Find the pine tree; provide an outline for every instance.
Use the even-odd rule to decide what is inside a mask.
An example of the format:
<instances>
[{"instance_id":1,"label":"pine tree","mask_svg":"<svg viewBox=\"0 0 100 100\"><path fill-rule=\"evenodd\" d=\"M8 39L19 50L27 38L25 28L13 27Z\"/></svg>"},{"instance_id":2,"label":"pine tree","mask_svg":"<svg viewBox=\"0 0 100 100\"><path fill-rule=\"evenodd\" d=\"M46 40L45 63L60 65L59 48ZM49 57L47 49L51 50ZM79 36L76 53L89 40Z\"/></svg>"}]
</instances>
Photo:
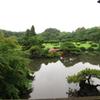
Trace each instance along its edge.
<instances>
[{"instance_id":1,"label":"pine tree","mask_svg":"<svg viewBox=\"0 0 100 100\"><path fill-rule=\"evenodd\" d=\"M35 29L33 24L30 31L31 35L36 35Z\"/></svg>"},{"instance_id":2,"label":"pine tree","mask_svg":"<svg viewBox=\"0 0 100 100\"><path fill-rule=\"evenodd\" d=\"M27 29L26 32L27 37L28 36L32 36L36 35L35 29L33 25L32 25L31 29Z\"/></svg>"}]
</instances>

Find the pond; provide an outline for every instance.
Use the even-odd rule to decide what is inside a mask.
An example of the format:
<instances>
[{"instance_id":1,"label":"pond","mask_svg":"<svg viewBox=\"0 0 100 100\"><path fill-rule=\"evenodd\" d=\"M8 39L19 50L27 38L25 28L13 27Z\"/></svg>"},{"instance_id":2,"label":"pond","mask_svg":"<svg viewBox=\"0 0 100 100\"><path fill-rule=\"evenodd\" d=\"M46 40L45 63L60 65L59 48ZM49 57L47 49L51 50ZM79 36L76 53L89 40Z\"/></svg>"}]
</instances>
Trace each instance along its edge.
<instances>
[{"instance_id":1,"label":"pond","mask_svg":"<svg viewBox=\"0 0 100 100\"><path fill-rule=\"evenodd\" d=\"M30 99L40 99L57 98L68 98L68 94L69 90L70 89L74 91L75 89L78 90L79 90L79 86L78 82L77 84L71 83L70 85L67 81L67 77L70 75L73 75L82 70L88 68L92 69L96 69L100 70L100 65L99 67L100 61L100 56L95 56L91 55L93 56L88 55L82 56L83 55L76 57L66 57L64 61L60 61L59 59L34 59L32 65L36 67L37 69L35 70L38 70L34 73L35 77L34 81L32 83L33 91L30 95ZM99 84L100 82L100 80L98 80L94 78L92 80L93 84ZM100 89L99 86L98 89Z\"/></svg>"}]
</instances>

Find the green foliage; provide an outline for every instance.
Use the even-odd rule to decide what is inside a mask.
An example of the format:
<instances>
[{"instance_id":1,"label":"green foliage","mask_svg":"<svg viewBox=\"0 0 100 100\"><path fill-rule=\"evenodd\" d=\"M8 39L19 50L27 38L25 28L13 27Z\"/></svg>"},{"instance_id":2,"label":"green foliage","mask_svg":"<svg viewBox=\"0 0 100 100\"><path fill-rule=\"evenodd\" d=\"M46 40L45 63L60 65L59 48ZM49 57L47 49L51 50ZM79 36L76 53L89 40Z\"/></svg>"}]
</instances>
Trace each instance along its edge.
<instances>
[{"instance_id":1,"label":"green foliage","mask_svg":"<svg viewBox=\"0 0 100 100\"><path fill-rule=\"evenodd\" d=\"M6 38L2 35L0 33L0 98L5 99L16 99L20 98L20 96L23 92L21 91L26 91L28 89L29 85L29 78L28 80L27 75L29 75L28 63L27 61L29 61L22 55L24 55L23 52L21 52L18 48L18 44L15 38L10 37Z\"/></svg>"},{"instance_id":2,"label":"green foliage","mask_svg":"<svg viewBox=\"0 0 100 100\"><path fill-rule=\"evenodd\" d=\"M93 47L89 47L88 50L89 51L94 51L94 48Z\"/></svg>"},{"instance_id":3,"label":"green foliage","mask_svg":"<svg viewBox=\"0 0 100 100\"><path fill-rule=\"evenodd\" d=\"M76 54L80 54L81 50L75 46L75 44L71 42L63 42L62 44L61 42L61 47L60 48L65 54L68 53Z\"/></svg>"},{"instance_id":4,"label":"green foliage","mask_svg":"<svg viewBox=\"0 0 100 100\"><path fill-rule=\"evenodd\" d=\"M28 36L32 36L36 35L35 29L33 25L32 25L31 29L27 29L26 32L27 37Z\"/></svg>"},{"instance_id":5,"label":"green foliage","mask_svg":"<svg viewBox=\"0 0 100 100\"><path fill-rule=\"evenodd\" d=\"M78 37L77 40L87 41L85 40L92 41L99 41L100 37L100 28L98 27L92 27L94 28L84 29L84 31L82 27L80 31L83 31L78 33L80 34L77 34L77 30L73 33L75 33L74 39L76 37Z\"/></svg>"},{"instance_id":6,"label":"green foliage","mask_svg":"<svg viewBox=\"0 0 100 100\"><path fill-rule=\"evenodd\" d=\"M100 70L92 69L87 69L83 70L77 73L77 75L68 76L67 79L69 83L75 82L73 83L79 82L83 80L87 80L87 77L91 75L92 76L98 78L100 78Z\"/></svg>"},{"instance_id":7,"label":"green foliage","mask_svg":"<svg viewBox=\"0 0 100 100\"><path fill-rule=\"evenodd\" d=\"M92 41L99 42L100 38L100 27L94 27L86 29L87 28L82 27L81 28L77 28L75 31L71 32L61 32L57 29L53 28L49 28L45 30L45 31L40 34L39 33L39 37L41 37L45 42L54 41L58 42L59 41ZM9 37L10 36L17 36L18 40L21 36L22 38L25 33L27 36L35 36L36 34L34 26L32 26L30 30L29 28L26 32L13 32L4 30L0 30L0 32L3 32L5 36Z\"/></svg>"},{"instance_id":8,"label":"green foliage","mask_svg":"<svg viewBox=\"0 0 100 100\"><path fill-rule=\"evenodd\" d=\"M70 48L75 48L75 45L71 42L64 42L61 44L61 48L65 50L72 49Z\"/></svg>"},{"instance_id":9,"label":"green foliage","mask_svg":"<svg viewBox=\"0 0 100 100\"><path fill-rule=\"evenodd\" d=\"M54 28L50 28L46 29L43 33L40 34L41 39L42 37L45 42L51 41L50 42L54 41L58 41L60 36L60 31Z\"/></svg>"},{"instance_id":10,"label":"green foliage","mask_svg":"<svg viewBox=\"0 0 100 100\"><path fill-rule=\"evenodd\" d=\"M19 37L24 36L22 35L26 32L15 32L4 30L0 29L0 33L3 33L5 37L15 36L19 38Z\"/></svg>"},{"instance_id":11,"label":"green foliage","mask_svg":"<svg viewBox=\"0 0 100 100\"><path fill-rule=\"evenodd\" d=\"M40 37L36 36L31 36L29 37L25 35L20 41L20 43L23 47L23 50L28 50L29 49L34 45L42 46L42 43L43 41Z\"/></svg>"},{"instance_id":12,"label":"green foliage","mask_svg":"<svg viewBox=\"0 0 100 100\"><path fill-rule=\"evenodd\" d=\"M23 46L23 50L29 50L27 49L31 48L31 46L35 44L36 45L40 44L42 41L42 39L41 38L36 36L35 29L33 25L32 25L31 29L27 29L25 33L24 35L23 33L23 36L19 38L18 39L19 44L22 46Z\"/></svg>"},{"instance_id":13,"label":"green foliage","mask_svg":"<svg viewBox=\"0 0 100 100\"><path fill-rule=\"evenodd\" d=\"M30 56L31 58L40 57L42 56L42 48L36 45L34 46L32 46L29 51L30 51Z\"/></svg>"},{"instance_id":14,"label":"green foliage","mask_svg":"<svg viewBox=\"0 0 100 100\"><path fill-rule=\"evenodd\" d=\"M81 52L82 51L86 51L86 48L84 47L80 47Z\"/></svg>"},{"instance_id":15,"label":"green foliage","mask_svg":"<svg viewBox=\"0 0 100 100\"><path fill-rule=\"evenodd\" d=\"M38 58L47 57L45 58L49 57L47 58L56 57L60 56L60 53L58 52L52 53L48 52L49 50L50 49L46 49L36 45L32 46L28 51L29 51L29 57L33 59L34 58Z\"/></svg>"},{"instance_id":16,"label":"green foliage","mask_svg":"<svg viewBox=\"0 0 100 100\"><path fill-rule=\"evenodd\" d=\"M51 58L58 57L62 56L61 55L61 53L57 52L53 53L49 53L48 52L47 57Z\"/></svg>"},{"instance_id":17,"label":"green foliage","mask_svg":"<svg viewBox=\"0 0 100 100\"><path fill-rule=\"evenodd\" d=\"M60 47L60 43L44 43L43 45L46 49L55 48L55 47L58 48Z\"/></svg>"}]
</instances>

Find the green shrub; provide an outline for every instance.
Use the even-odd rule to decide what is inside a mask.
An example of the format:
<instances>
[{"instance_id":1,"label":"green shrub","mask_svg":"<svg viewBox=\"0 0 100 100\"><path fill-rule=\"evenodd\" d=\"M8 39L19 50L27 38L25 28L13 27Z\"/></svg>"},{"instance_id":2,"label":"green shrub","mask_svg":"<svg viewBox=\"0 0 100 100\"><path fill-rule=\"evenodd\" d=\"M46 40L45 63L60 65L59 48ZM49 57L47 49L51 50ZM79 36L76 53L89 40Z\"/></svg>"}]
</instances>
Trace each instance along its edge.
<instances>
[{"instance_id":1,"label":"green shrub","mask_svg":"<svg viewBox=\"0 0 100 100\"><path fill-rule=\"evenodd\" d=\"M76 47L75 46L73 43L69 42L66 42L62 43L60 48L63 50L70 50Z\"/></svg>"},{"instance_id":2,"label":"green shrub","mask_svg":"<svg viewBox=\"0 0 100 100\"><path fill-rule=\"evenodd\" d=\"M90 47L86 50L90 51L94 51L94 48L92 47Z\"/></svg>"},{"instance_id":3,"label":"green shrub","mask_svg":"<svg viewBox=\"0 0 100 100\"><path fill-rule=\"evenodd\" d=\"M97 47L97 44L92 44L91 47Z\"/></svg>"},{"instance_id":4,"label":"green shrub","mask_svg":"<svg viewBox=\"0 0 100 100\"><path fill-rule=\"evenodd\" d=\"M74 82L75 83L79 82L83 80L87 80L89 79L87 78L91 76L92 78L92 76L98 78L100 78L100 70L92 69L87 69L83 70L79 72L75 75L69 76L67 77L67 81L70 83Z\"/></svg>"},{"instance_id":5,"label":"green shrub","mask_svg":"<svg viewBox=\"0 0 100 100\"><path fill-rule=\"evenodd\" d=\"M0 98L5 99L17 99L21 98L21 97L20 93L21 94L26 91L28 90L26 89L28 89L30 85L29 86L30 81L27 76L28 76L30 72L27 66L28 66L28 61L24 56L23 52L19 51L21 50L17 48L18 44L17 42L16 44L16 40L11 39L13 38L8 38L2 37L2 40L0 42Z\"/></svg>"},{"instance_id":6,"label":"green shrub","mask_svg":"<svg viewBox=\"0 0 100 100\"><path fill-rule=\"evenodd\" d=\"M37 57L41 57L42 55L42 48L39 48L41 47L34 45L36 46L32 46L29 51L30 53L30 57L32 58Z\"/></svg>"},{"instance_id":7,"label":"green shrub","mask_svg":"<svg viewBox=\"0 0 100 100\"><path fill-rule=\"evenodd\" d=\"M61 49L64 53L65 54L69 53L68 54L70 53L73 54L80 54L81 52L81 50L72 43L70 42L64 42L63 44L62 42L60 49L61 47Z\"/></svg>"},{"instance_id":8,"label":"green shrub","mask_svg":"<svg viewBox=\"0 0 100 100\"><path fill-rule=\"evenodd\" d=\"M86 48L84 47L80 47L81 52L82 51L86 51Z\"/></svg>"}]
</instances>

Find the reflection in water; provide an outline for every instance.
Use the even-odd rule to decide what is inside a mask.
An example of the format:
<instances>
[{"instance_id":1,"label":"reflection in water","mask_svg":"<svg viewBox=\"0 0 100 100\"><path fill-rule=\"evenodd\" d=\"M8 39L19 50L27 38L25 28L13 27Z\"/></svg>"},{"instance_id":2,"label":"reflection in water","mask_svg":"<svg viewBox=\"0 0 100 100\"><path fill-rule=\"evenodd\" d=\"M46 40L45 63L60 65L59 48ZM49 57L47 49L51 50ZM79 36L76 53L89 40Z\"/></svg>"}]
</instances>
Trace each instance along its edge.
<instances>
[{"instance_id":1,"label":"reflection in water","mask_svg":"<svg viewBox=\"0 0 100 100\"><path fill-rule=\"evenodd\" d=\"M36 77L35 76L35 81L33 81L33 86L34 90L33 91L30 95L32 97L29 99L36 99L51 98L61 98L68 97L68 95L66 94L69 90L70 87L72 90L77 89L77 90L79 89L79 85L77 84L71 84L67 83L67 79L66 78L67 76L75 74L82 70L87 68L96 69L100 70L100 69L99 65L93 65L89 63L84 63L80 62L72 66L66 67L65 67L61 61L58 61L54 63L49 63L48 65L42 64L40 70L34 73ZM98 81L95 81L94 84L98 84L96 83L100 82L99 79ZM94 80L96 80L95 78Z\"/></svg>"},{"instance_id":2,"label":"reflection in water","mask_svg":"<svg viewBox=\"0 0 100 100\"><path fill-rule=\"evenodd\" d=\"M80 62L86 63L87 62L91 63L89 64L98 65L99 64L100 66L100 55L91 55L87 54L87 56L85 53L84 55L80 55L76 57L77 56L67 57L65 58L63 62L63 64L67 67L72 66Z\"/></svg>"},{"instance_id":3,"label":"reflection in water","mask_svg":"<svg viewBox=\"0 0 100 100\"><path fill-rule=\"evenodd\" d=\"M67 97L66 92L67 85L66 82L67 84L65 77L66 79L66 74L65 70L66 72L65 68L66 69L64 65L59 61L55 63L50 63L46 66L45 64L42 64L40 70L37 72L35 74L36 78L35 76L35 81L33 83L34 90L31 95L32 100L33 99L46 98L56 98Z\"/></svg>"},{"instance_id":4,"label":"reflection in water","mask_svg":"<svg viewBox=\"0 0 100 100\"><path fill-rule=\"evenodd\" d=\"M58 60L58 58L54 59L56 58L50 58L52 59L48 58L50 59L43 58L41 59L33 59L30 64L30 69L34 71L38 71L40 68L42 63L45 63L47 65L49 63L53 62L57 62Z\"/></svg>"}]
</instances>

